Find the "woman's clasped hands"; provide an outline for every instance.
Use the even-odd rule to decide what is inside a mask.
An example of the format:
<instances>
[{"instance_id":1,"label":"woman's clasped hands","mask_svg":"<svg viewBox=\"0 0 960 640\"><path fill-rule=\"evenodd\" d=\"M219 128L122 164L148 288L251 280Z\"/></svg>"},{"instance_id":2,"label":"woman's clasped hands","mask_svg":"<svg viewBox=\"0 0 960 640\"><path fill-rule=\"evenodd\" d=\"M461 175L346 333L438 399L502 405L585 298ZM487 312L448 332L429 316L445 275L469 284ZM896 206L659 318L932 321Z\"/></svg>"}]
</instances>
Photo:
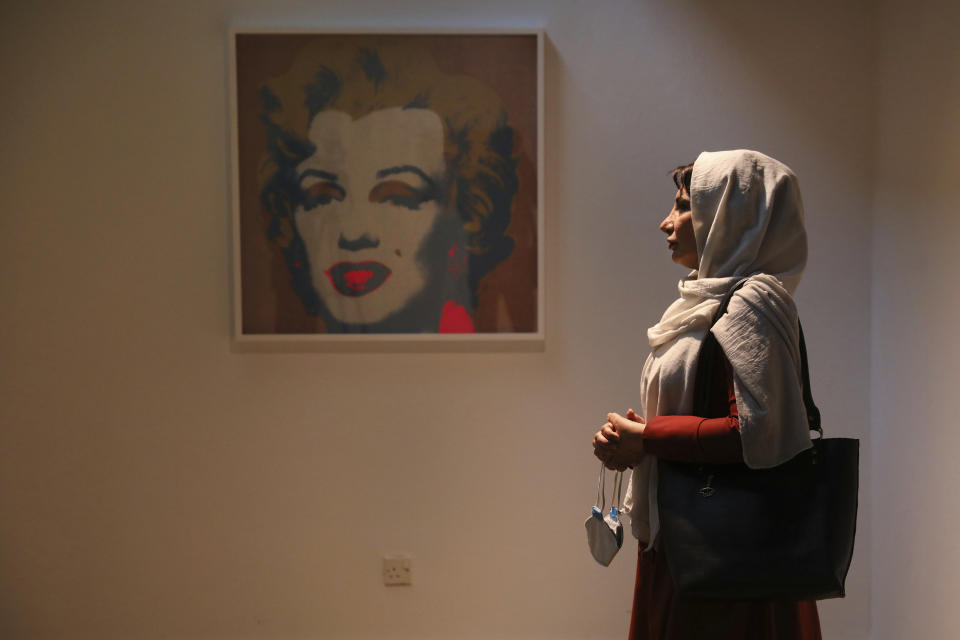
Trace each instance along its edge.
<instances>
[{"instance_id":1,"label":"woman's clasped hands","mask_svg":"<svg viewBox=\"0 0 960 640\"><path fill-rule=\"evenodd\" d=\"M608 413L606 422L594 436L593 440L594 452L607 468L619 471L635 466L641 459L644 453L643 448L643 433L645 426L645 421L630 408L624 417L617 413Z\"/></svg>"}]
</instances>

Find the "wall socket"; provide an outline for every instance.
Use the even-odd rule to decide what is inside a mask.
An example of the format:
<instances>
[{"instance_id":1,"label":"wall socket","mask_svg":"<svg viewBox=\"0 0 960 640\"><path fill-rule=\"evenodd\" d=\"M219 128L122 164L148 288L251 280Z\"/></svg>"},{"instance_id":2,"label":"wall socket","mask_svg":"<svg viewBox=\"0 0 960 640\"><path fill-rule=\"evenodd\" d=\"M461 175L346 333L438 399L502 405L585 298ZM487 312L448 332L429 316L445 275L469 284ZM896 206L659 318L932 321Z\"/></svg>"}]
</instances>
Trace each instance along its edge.
<instances>
[{"instance_id":1,"label":"wall socket","mask_svg":"<svg viewBox=\"0 0 960 640\"><path fill-rule=\"evenodd\" d=\"M412 560L410 556L406 555L392 555L383 557L383 579L384 585L391 586L395 586L412 585Z\"/></svg>"}]
</instances>

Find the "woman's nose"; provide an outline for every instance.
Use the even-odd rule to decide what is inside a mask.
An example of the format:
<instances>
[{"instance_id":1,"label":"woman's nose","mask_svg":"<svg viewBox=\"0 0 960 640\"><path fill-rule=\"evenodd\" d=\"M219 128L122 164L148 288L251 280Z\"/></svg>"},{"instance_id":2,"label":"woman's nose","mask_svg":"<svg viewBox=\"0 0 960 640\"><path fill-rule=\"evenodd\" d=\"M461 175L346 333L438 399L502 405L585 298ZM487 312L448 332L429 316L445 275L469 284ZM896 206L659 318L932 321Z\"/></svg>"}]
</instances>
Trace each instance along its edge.
<instances>
[{"instance_id":1,"label":"woman's nose","mask_svg":"<svg viewBox=\"0 0 960 640\"><path fill-rule=\"evenodd\" d=\"M663 232L668 234L672 232L674 227L673 222L672 212L659 224L659 229Z\"/></svg>"},{"instance_id":2,"label":"woman's nose","mask_svg":"<svg viewBox=\"0 0 960 640\"><path fill-rule=\"evenodd\" d=\"M367 202L357 205L345 207L340 216L340 233L338 239L338 247L345 250L357 251L363 249L379 247L380 242L379 235L374 223L375 214Z\"/></svg>"},{"instance_id":3,"label":"woman's nose","mask_svg":"<svg viewBox=\"0 0 960 640\"><path fill-rule=\"evenodd\" d=\"M367 233L365 233L355 238L348 238L341 232L338 241L338 248L350 251L357 251L370 248L377 248L379 245L379 239L374 237Z\"/></svg>"}]
</instances>

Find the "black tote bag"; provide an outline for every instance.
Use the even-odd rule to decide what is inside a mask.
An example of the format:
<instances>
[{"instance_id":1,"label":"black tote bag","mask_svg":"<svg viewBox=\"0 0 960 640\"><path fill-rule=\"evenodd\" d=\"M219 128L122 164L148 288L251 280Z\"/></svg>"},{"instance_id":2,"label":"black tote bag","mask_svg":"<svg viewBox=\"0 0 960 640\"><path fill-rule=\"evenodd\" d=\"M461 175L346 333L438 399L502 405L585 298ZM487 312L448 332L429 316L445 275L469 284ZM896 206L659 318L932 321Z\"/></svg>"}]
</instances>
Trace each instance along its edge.
<instances>
[{"instance_id":1,"label":"black tote bag","mask_svg":"<svg viewBox=\"0 0 960 640\"><path fill-rule=\"evenodd\" d=\"M703 464L658 460L658 497L661 533L660 542L677 592L681 597L707 599L815 600L845 596L844 585L853 552L858 501L859 439L823 438L819 412L811 397L805 341L800 327L804 400L812 433L819 433L811 449L772 469L752 470L744 464ZM694 415L709 416L710 395L723 351L709 330L700 350L695 390ZM716 322L725 312L731 296L746 281L742 281L729 292L712 320Z\"/></svg>"}]
</instances>

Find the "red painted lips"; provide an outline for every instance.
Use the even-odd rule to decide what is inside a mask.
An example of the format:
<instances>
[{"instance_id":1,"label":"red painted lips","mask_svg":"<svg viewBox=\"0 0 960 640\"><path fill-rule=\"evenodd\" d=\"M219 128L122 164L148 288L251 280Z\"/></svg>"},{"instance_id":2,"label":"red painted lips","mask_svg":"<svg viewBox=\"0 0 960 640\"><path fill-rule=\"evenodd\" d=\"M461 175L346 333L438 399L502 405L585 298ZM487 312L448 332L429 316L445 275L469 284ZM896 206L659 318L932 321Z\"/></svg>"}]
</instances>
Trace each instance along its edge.
<instances>
[{"instance_id":1,"label":"red painted lips","mask_svg":"<svg viewBox=\"0 0 960 640\"><path fill-rule=\"evenodd\" d=\"M361 262L341 262L333 265L325 271L333 286L339 293L351 297L360 297L373 291L383 284L392 273L390 269L381 263L374 261L365 261Z\"/></svg>"}]
</instances>

